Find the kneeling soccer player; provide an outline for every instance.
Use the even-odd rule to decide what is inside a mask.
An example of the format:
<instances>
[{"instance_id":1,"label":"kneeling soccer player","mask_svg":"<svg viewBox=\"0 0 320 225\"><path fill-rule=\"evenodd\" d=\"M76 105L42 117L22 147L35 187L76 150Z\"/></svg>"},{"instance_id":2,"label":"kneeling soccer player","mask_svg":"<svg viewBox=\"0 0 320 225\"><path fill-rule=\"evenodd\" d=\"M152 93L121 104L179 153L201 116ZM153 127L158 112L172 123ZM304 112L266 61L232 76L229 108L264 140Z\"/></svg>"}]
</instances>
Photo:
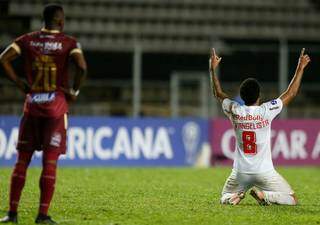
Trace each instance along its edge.
<instances>
[{"instance_id":1,"label":"kneeling soccer player","mask_svg":"<svg viewBox=\"0 0 320 225\"><path fill-rule=\"evenodd\" d=\"M66 150L66 139L68 100L75 100L86 72L86 63L79 45L75 39L62 33L64 22L64 13L62 7L58 5L53 4L46 6L43 13L44 19L44 28L39 31L26 34L16 39L0 56L0 60L6 74L17 86L26 95L24 109L24 114L20 123L18 143L17 145L18 153L17 161L14 168L11 179L9 202L9 211L7 216L0 220L1 223L17 223L18 219L17 214L18 206L20 198L25 182L27 169L31 160L35 150L43 150L43 156L42 161L43 167L40 180L40 202L38 215L35 222L41 224L57 224L48 215L48 211L55 187L57 162L60 154L64 154ZM24 73L27 79L27 83L23 82L17 75L10 62L19 56L21 54L24 64ZM75 74L73 88L69 89L68 63L70 59L75 64L77 73Z\"/></svg>"},{"instance_id":2,"label":"kneeling soccer player","mask_svg":"<svg viewBox=\"0 0 320 225\"><path fill-rule=\"evenodd\" d=\"M229 99L228 95L223 92L219 80L215 73L215 69L219 65L221 58L217 56L213 48L209 64L213 95L222 103L223 112L227 115L231 122L235 131L236 137L236 148L233 169L225 184L222 192L221 203L236 205L245 197L245 193L251 188L250 194L262 205L276 204L291 205L297 205L297 200L293 190L284 178L274 169L271 154L271 122L281 111L283 107L288 105L297 94L299 89L304 70L310 61L309 56L304 54L304 49L302 49L296 71L294 76L286 91L278 98L260 105L260 86L256 79L250 78L243 81L240 87L240 95L246 105L241 106L236 102Z\"/></svg>"}]
</instances>

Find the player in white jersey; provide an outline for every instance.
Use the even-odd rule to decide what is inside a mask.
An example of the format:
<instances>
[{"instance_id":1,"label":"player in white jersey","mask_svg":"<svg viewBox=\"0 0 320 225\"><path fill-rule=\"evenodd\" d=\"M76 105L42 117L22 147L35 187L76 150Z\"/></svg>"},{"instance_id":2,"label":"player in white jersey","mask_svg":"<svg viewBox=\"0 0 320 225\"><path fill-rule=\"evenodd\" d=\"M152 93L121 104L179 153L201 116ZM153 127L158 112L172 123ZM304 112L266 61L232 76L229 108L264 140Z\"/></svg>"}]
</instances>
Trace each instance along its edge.
<instances>
[{"instance_id":1,"label":"player in white jersey","mask_svg":"<svg viewBox=\"0 0 320 225\"><path fill-rule=\"evenodd\" d=\"M215 71L221 60L221 57L217 56L213 48L209 64L213 95L222 103L223 112L227 115L231 122L235 131L236 137L236 148L233 169L225 184L222 192L221 203L236 205L245 197L245 193L251 188L250 194L262 205L276 204L297 205L297 199L292 189L285 179L274 169L271 154L271 122L281 111L283 107L288 105L297 94L299 89L304 70L310 61L309 56L304 54L305 49L302 49L295 74L286 91L280 95L280 97L266 103L260 104L260 85L256 79L250 78L243 81L240 87L240 95L245 104L243 106L232 100L223 91Z\"/></svg>"}]
</instances>

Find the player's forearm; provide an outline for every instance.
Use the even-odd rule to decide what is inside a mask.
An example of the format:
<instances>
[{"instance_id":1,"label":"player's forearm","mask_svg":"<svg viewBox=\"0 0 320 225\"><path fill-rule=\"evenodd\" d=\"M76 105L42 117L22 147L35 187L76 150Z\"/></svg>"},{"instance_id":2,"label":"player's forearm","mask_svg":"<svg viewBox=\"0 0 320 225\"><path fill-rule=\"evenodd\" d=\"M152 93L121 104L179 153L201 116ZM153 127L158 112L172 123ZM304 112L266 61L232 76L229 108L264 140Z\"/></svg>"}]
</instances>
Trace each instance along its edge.
<instances>
[{"instance_id":1,"label":"player's forearm","mask_svg":"<svg viewBox=\"0 0 320 225\"><path fill-rule=\"evenodd\" d=\"M19 55L15 49L9 46L5 51L1 53L0 58L0 62L5 72L7 78L13 82L14 82L17 87L22 91L25 93L28 93L30 89L28 85L18 77L11 63L14 59L18 57L18 55Z\"/></svg>"},{"instance_id":2,"label":"player's forearm","mask_svg":"<svg viewBox=\"0 0 320 225\"><path fill-rule=\"evenodd\" d=\"M298 65L294 76L293 77L287 89L280 97L282 100L284 105L288 105L298 93L303 75L304 69Z\"/></svg>"},{"instance_id":3,"label":"player's forearm","mask_svg":"<svg viewBox=\"0 0 320 225\"><path fill-rule=\"evenodd\" d=\"M291 101L297 94L299 90L303 74L304 73L304 69L309 63L311 61L309 56L306 54L304 54L305 50L305 48L303 48L300 53L300 55L298 63L295 74L290 83L287 89L280 97L283 103L283 105L288 105Z\"/></svg>"},{"instance_id":4,"label":"player's forearm","mask_svg":"<svg viewBox=\"0 0 320 225\"><path fill-rule=\"evenodd\" d=\"M215 97L219 100L222 101L223 99L228 97L223 91L219 80L217 76L216 75L214 70L210 70L211 84L212 92Z\"/></svg>"},{"instance_id":5,"label":"player's forearm","mask_svg":"<svg viewBox=\"0 0 320 225\"><path fill-rule=\"evenodd\" d=\"M74 79L73 85L73 89L75 90L79 90L80 89L82 85L84 80L85 80L87 72L86 68L78 68L77 74L76 75Z\"/></svg>"},{"instance_id":6,"label":"player's forearm","mask_svg":"<svg viewBox=\"0 0 320 225\"><path fill-rule=\"evenodd\" d=\"M301 84L302 76L303 78L304 69L299 66L296 69L296 70L295 74L290 83L287 90L288 90L288 91L293 97L296 96L299 90Z\"/></svg>"},{"instance_id":7,"label":"player's forearm","mask_svg":"<svg viewBox=\"0 0 320 225\"><path fill-rule=\"evenodd\" d=\"M75 63L76 69L76 73L74 79L73 85L73 89L76 91L79 90L82 84L85 79L87 72L87 64L85 60L84 56L81 52L81 54L77 53L78 54L72 54L73 62Z\"/></svg>"},{"instance_id":8,"label":"player's forearm","mask_svg":"<svg viewBox=\"0 0 320 225\"><path fill-rule=\"evenodd\" d=\"M12 81L19 89L25 93L27 93L29 90L29 88L26 83L21 80L17 75L12 66L10 62L6 60L1 59L0 61L3 68L8 79Z\"/></svg>"},{"instance_id":9,"label":"player's forearm","mask_svg":"<svg viewBox=\"0 0 320 225\"><path fill-rule=\"evenodd\" d=\"M5 72L6 77L13 82L16 82L17 78L17 76L15 72L12 67L8 62L1 59L1 64Z\"/></svg>"}]
</instances>

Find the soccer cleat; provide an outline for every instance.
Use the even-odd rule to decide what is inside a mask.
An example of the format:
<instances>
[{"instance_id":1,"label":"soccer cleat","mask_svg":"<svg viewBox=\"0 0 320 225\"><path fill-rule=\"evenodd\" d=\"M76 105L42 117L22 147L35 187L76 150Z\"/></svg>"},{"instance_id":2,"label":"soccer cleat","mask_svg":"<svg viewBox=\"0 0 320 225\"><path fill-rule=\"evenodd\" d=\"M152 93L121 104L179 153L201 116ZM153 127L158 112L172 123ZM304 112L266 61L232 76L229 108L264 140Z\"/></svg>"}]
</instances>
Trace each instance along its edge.
<instances>
[{"instance_id":1,"label":"soccer cleat","mask_svg":"<svg viewBox=\"0 0 320 225\"><path fill-rule=\"evenodd\" d=\"M17 213L15 212L11 212L9 211L7 215L8 216L3 217L5 218L0 219L0 223L13 223L17 224L18 222Z\"/></svg>"},{"instance_id":2,"label":"soccer cleat","mask_svg":"<svg viewBox=\"0 0 320 225\"><path fill-rule=\"evenodd\" d=\"M255 188L252 188L250 192L250 194L253 198L257 199L256 200L259 204L260 205L264 206L271 205L271 204L265 197L264 193Z\"/></svg>"},{"instance_id":3,"label":"soccer cleat","mask_svg":"<svg viewBox=\"0 0 320 225\"><path fill-rule=\"evenodd\" d=\"M39 213L35 221L36 224L46 224L53 225L57 225L57 223L51 219L51 217L46 215L40 214Z\"/></svg>"},{"instance_id":4,"label":"soccer cleat","mask_svg":"<svg viewBox=\"0 0 320 225\"><path fill-rule=\"evenodd\" d=\"M229 203L232 205L236 205L239 204L242 199L244 199L245 195L245 193L243 192L238 192L240 193L236 193L229 199Z\"/></svg>"}]
</instances>

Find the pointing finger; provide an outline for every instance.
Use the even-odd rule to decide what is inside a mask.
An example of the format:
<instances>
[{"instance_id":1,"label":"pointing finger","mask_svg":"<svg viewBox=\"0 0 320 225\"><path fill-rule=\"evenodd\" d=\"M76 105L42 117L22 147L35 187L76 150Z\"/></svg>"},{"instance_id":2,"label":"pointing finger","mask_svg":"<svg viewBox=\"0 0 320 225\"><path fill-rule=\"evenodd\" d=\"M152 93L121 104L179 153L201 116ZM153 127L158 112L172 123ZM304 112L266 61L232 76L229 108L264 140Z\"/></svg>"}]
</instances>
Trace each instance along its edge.
<instances>
[{"instance_id":1,"label":"pointing finger","mask_svg":"<svg viewBox=\"0 0 320 225\"><path fill-rule=\"evenodd\" d=\"M214 57L216 55L215 50L213 47L211 50L211 57Z\"/></svg>"},{"instance_id":2,"label":"pointing finger","mask_svg":"<svg viewBox=\"0 0 320 225\"><path fill-rule=\"evenodd\" d=\"M305 49L306 48L302 48L300 55L301 58L304 54L305 50Z\"/></svg>"}]
</instances>

